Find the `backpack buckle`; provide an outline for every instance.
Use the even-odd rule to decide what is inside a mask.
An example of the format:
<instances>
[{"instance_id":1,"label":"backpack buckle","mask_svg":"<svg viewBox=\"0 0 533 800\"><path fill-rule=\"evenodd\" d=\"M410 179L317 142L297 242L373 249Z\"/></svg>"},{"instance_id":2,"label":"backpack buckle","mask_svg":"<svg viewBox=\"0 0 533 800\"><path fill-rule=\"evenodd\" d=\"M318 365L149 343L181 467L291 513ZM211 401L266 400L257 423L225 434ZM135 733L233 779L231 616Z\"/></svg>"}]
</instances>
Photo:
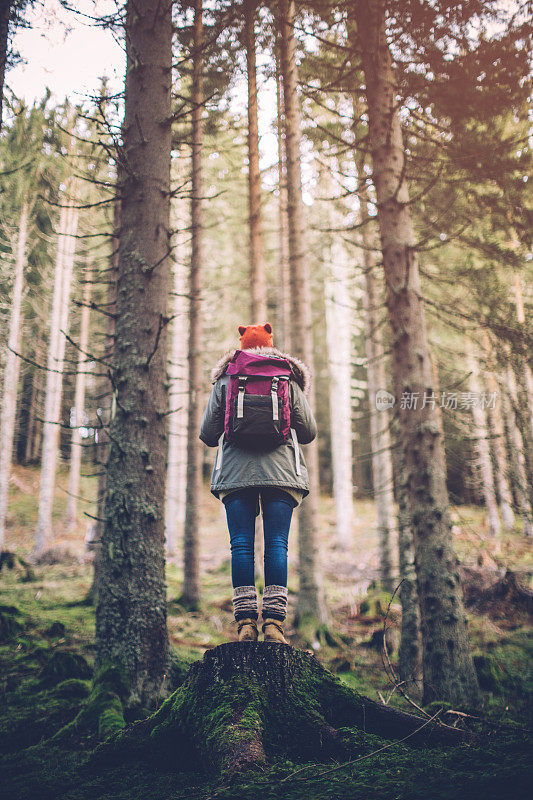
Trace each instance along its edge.
<instances>
[{"instance_id":1,"label":"backpack buckle","mask_svg":"<svg viewBox=\"0 0 533 800\"><path fill-rule=\"evenodd\" d=\"M243 418L244 414L244 401L245 387L245 383L247 379L245 376L239 376L238 381L237 409L237 418Z\"/></svg>"},{"instance_id":2,"label":"backpack buckle","mask_svg":"<svg viewBox=\"0 0 533 800\"><path fill-rule=\"evenodd\" d=\"M279 377L272 377L271 386L272 410L273 421L278 421L279 419L278 392Z\"/></svg>"}]
</instances>

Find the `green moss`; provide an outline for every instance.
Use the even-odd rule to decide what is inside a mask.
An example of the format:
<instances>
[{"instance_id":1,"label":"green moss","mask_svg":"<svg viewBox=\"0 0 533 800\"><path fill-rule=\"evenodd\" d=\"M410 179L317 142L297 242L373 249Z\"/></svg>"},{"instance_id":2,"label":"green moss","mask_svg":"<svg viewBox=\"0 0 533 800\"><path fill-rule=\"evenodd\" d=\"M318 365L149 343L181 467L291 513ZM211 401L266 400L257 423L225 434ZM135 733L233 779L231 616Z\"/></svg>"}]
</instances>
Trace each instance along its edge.
<instances>
[{"instance_id":1,"label":"green moss","mask_svg":"<svg viewBox=\"0 0 533 800\"><path fill-rule=\"evenodd\" d=\"M19 632L23 630L24 625L20 617L20 612L18 608L14 606L4 605L0 605L0 642L7 642L13 639Z\"/></svg>"},{"instance_id":2,"label":"green moss","mask_svg":"<svg viewBox=\"0 0 533 800\"><path fill-rule=\"evenodd\" d=\"M92 671L84 657L80 654L71 650L57 649L52 651L50 658L41 671L40 679L43 686L50 686L61 682L69 678L87 679L91 677Z\"/></svg>"},{"instance_id":3,"label":"green moss","mask_svg":"<svg viewBox=\"0 0 533 800\"><path fill-rule=\"evenodd\" d=\"M70 678L58 684L53 690L56 696L62 697L85 698L90 694L91 689L91 685L89 681L76 678Z\"/></svg>"},{"instance_id":4,"label":"green moss","mask_svg":"<svg viewBox=\"0 0 533 800\"><path fill-rule=\"evenodd\" d=\"M76 741L80 736L93 735L97 734L99 739L104 739L125 727L124 710L123 704L129 692L129 684L124 671L118 666L114 664L107 664L95 676L91 690L86 702L77 715L71 722L55 734L54 740L63 742Z\"/></svg>"},{"instance_id":5,"label":"green moss","mask_svg":"<svg viewBox=\"0 0 533 800\"><path fill-rule=\"evenodd\" d=\"M99 714L97 715L98 729L98 739L103 740L123 729L125 725L123 705L120 699L115 695L111 694L107 694L101 698L104 702L100 704Z\"/></svg>"},{"instance_id":6,"label":"green moss","mask_svg":"<svg viewBox=\"0 0 533 800\"><path fill-rule=\"evenodd\" d=\"M479 683L481 690L493 692L502 693L509 679L508 675L496 658L492 655L475 654L474 657L474 664Z\"/></svg>"}]
</instances>

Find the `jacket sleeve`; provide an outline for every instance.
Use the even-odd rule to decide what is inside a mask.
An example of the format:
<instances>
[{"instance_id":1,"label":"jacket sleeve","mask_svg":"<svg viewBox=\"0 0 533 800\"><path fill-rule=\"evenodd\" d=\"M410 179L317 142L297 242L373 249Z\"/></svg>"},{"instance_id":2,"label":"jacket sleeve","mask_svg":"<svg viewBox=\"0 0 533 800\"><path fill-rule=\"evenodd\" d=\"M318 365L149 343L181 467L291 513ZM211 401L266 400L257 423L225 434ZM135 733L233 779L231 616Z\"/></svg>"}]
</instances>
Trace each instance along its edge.
<instances>
[{"instance_id":1,"label":"jacket sleeve","mask_svg":"<svg viewBox=\"0 0 533 800\"><path fill-rule=\"evenodd\" d=\"M212 389L210 397L202 420L199 438L207 445L211 447L217 446L220 437L224 430L224 417L225 409L223 403L223 393L220 379L217 380Z\"/></svg>"},{"instance_id":2,"label":"jacket sleeve","mask_svg":"<svg viewBox=\"0 0 533 800\"><path fill-rule=\"evenodd\" d=\"M291 427L295 429L299 443L302 444L308 444L314 440L317 434L317 425L308 402L303 392L295 382L291 381L290 383L292 391L291 414Z\"/></svg>"}]
</instances>

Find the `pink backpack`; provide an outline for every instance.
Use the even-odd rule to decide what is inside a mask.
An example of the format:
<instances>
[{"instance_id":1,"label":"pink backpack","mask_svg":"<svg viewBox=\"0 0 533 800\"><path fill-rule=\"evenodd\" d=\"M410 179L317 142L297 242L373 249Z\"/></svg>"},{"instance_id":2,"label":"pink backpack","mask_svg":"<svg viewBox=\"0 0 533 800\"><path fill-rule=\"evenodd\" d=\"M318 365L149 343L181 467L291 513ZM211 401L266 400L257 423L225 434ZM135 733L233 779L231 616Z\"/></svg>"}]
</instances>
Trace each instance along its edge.
<instances>
[{"instance_id":1,"label":"pink backpack","mask_svg":"<svg viewBox=\"0 0 533 800\"><path fill-rule=\"evenodd\" d=\"M286 359L237 350L225 371L230 377L226 398L225 421L224 430L226 440L245 450L262 451L272 450L290 438L289 380L291 375L291 365Z\"/></svg>"}]
</instances>

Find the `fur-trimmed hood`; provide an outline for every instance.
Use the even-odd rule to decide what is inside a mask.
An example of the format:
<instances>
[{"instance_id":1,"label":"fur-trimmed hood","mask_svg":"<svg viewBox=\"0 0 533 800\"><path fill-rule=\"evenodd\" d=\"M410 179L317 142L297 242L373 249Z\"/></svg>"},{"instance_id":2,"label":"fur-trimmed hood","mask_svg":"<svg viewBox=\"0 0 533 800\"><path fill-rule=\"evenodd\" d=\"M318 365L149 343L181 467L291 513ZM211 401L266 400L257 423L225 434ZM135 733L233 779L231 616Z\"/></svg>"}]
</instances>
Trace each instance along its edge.
<instances>
[{"instance_id":1,"label":"fur-trimmed hood","mask_svg":"<svg viewBox=\"0 0 533 800\"><path fill-rule=\"evenodd\" d=\"M311 383L311 372L308 366L298 359L273 347L257 347L244 350L242 352L252 353L286 359L290 363L291 369L291 376L301 388L305 394L309 394ZM225 373L228 365L239 348L235 348L226 352L219 360L211 372L211 379L214 384Z\"/></svg>"}]
</instances>

